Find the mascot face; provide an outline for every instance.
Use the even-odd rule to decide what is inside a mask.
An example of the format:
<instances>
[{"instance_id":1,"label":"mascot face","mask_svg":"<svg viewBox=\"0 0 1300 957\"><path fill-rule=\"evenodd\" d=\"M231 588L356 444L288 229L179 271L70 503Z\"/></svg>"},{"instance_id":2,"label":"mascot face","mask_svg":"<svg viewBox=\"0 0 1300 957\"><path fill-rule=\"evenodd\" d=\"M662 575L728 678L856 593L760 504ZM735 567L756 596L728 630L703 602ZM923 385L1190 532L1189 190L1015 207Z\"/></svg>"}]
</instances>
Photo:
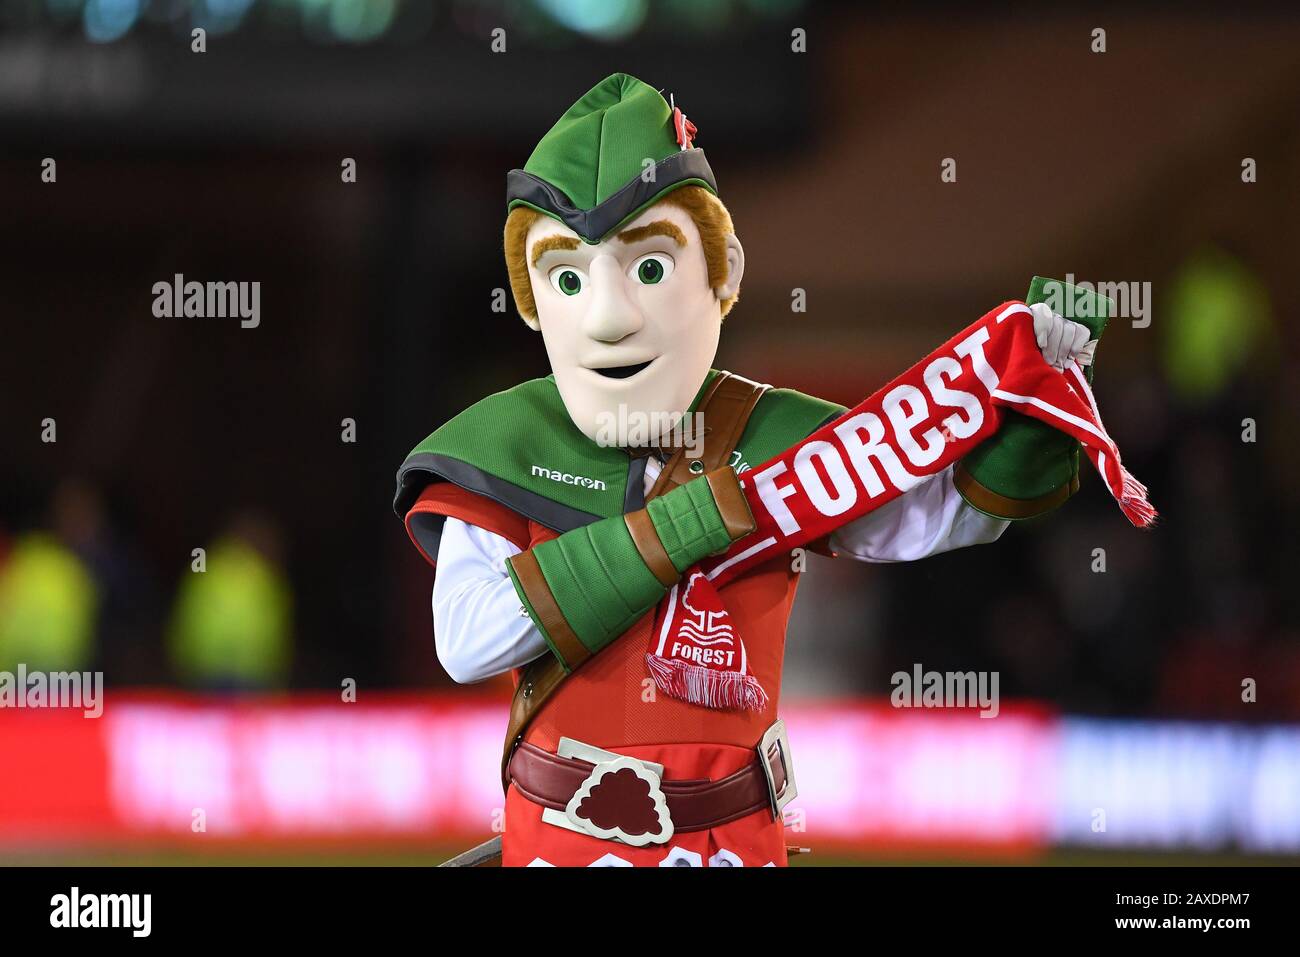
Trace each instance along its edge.
<instances>
[{"instance_id":1,"label":"mascot face","mask_svg":"<svg viewBox=\"0 0 1300 957\"><path fill-rule=\"evenodd\" d=\"M739 275L729 276L726 288L711 289L699 232L688 211L662 202L644 211L597 245L583 243L570 228L546 216L531 225L524 245L540 328L560 395L573 422L584 435L602 445L639 446L658 443L681 420L702 385L716 354L722 320L721 301L739 286ZM740 263L739 242L735 242L735 259Z\"/></svg>"}]
</instances>

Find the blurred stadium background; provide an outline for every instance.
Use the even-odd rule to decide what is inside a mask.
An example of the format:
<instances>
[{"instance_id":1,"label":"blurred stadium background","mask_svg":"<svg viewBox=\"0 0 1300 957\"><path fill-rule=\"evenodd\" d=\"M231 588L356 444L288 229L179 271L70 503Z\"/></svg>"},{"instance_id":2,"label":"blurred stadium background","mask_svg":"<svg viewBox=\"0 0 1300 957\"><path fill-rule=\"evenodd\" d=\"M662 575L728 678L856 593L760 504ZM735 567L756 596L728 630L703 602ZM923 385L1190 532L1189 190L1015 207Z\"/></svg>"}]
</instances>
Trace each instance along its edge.
<instances>
[{"instance_id":1,"label":"blurred stadium background","mask_svg":"<svg viewBox=\"0 0 1300 957\"><path fill-rule=\"evenodd\" d=\"M0 669L102 670L108 698L98 721L73 712L0 709L0 862L430 862L490 835L501 801L495 768L509 684L455 688L433 655L430 572L389 510L395 467L421 436L474 399L546 371L541 340L491 302L507 283L500 252L504 176L581 90L619 69L672 91L698 127L750 260L742 301L724 327L721 366L851 404L994 304L1023 295L1032 274L1153 284L1150 326L1115 321L1100 351L1098 395L1109 427L1164 516L1155 533L1136 534L1090 480L1061 513L1011 529L997 545L894 567L812 560L790 630L784 696L802 791L790 843L814 847L809 863L907 861L1300 862L1300 651L1296 587L1300 447L1295 350L1300 309L1300 20L1276 14L1106 8L1098 13L975 14L956 4L907 15L793 0L0 0L0 198L4 336L0 356ZM890 674L925 669L999 671L1002 716L891 710ZM153 318L151 286L174 276L262 283L262 324ZM942 158L958 159L957 184L939 182ZM207 53L190 53L192 27L207 29ZM357 183L340 182L342 158L357 160ZM1107 30L1107 53L1090 52L1094 27ZM792 29L807 30L807 53L791 52ZM189 573L197 547L207 549L207 573ZM1258 183L1242 184L1245 157L1258 162ZM45 157L57 160L57 183L40 181ZM806 290L807 312L791 312L792 289ZM357 441L339 441L343 419L356 420ZM1258 681L1258 701L1241 701L1245 678Z\"/></svg>"}]
</instances>

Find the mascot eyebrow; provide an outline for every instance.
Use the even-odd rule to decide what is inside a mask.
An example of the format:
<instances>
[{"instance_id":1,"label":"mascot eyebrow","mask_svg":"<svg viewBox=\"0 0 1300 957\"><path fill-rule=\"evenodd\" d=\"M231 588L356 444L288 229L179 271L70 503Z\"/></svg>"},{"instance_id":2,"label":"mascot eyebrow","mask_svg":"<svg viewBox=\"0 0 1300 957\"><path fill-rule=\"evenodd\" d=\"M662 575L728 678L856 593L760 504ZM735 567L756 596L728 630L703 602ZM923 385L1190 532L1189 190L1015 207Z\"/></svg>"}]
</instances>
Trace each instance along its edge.
<instances>
[{"instance_id":1,"label":"mascot eyebrow","mask_svg":"<svg viewBox=\"0 0 1300 957\"><path fill-rule=\"evenodd\" d=\"M673 239L678 246L684 247L687 243L685 235L677 225L668 220L657 220L643 226L632 228L621 232L616 236L622 243L631 244L655 236L665 236Z\"/></svg>"},{"instance_id":2,"label":"mascot eyebrow","mask_svg":"<svg viewBox=\"0 0 1300 957\"><path fill-rule=\"evenodd\" d=\"M536 267L541 256L548 252L555 250L576 250L579 245L579 240L573 237L560 235L551 235L538 240L531 249L530 259L532 266Z\"/></svg>"},{"instance_id":3,"label":"mascot eyebrow","mask_svg":"<svg viewBox=\"0 0 1300 957\"><path fill-rule=\"evenodd\" d=\"M617 238L624 244L630 244L644 240L654 236L664 236L672 239L680 247L687 245L686 236L676 224L668 220L656 220L645 225L625 230L617 234ZM554 250L572 251L580 246L579 240L573 237L558 235L543 237L533 244L530 253L530 262L535 268L543 255Z\"/></svg>"}]
</instances>

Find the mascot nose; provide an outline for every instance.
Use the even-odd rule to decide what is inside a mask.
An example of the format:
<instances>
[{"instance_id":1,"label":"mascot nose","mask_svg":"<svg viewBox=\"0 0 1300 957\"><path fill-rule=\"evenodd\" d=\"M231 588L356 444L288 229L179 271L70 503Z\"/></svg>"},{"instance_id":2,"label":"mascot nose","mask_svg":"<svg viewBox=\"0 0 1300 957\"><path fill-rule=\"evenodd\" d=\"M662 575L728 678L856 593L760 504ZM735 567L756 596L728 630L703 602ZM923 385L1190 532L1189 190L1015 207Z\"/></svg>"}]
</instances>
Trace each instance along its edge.
<instances>
[{"instance_id":1,"label":"mascot nose","mask_svg":"<svg viewBox=\"0 0 1300 957\"><path fill-rule=\"evenodd\" d=\"M627 279L618 260L612 256L600 256L592 261L590 268L593 295L584 322L584 332L591 338L602 342L615 343L640 330L644 324L644 318L639 308L627 293Z\"/></svg>"}]
</instances>

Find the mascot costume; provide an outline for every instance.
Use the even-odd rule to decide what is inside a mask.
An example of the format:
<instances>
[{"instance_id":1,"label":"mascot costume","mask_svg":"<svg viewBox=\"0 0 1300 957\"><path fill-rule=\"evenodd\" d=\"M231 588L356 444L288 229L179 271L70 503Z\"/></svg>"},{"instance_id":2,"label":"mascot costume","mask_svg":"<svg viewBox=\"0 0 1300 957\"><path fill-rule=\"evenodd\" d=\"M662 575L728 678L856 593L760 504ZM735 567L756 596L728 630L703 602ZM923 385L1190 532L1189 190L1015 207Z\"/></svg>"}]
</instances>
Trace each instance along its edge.
<instances>
[{"instance_id":1,"label":"mascot costume","mask_svg":"<svg viewBox=\"0 0 1300 957\"><path fill-rule=\"evenodd\" d=\"M724 319L736 304L745 270L744 252L690 120L653 87L615 73L576 101L507 180L506 261L516 309L545 342L552 373L484 398L436 430L413 450L399 469L395 506L417 548L436 569L433 606L438 657L455 680L469 682L512 671L516 681L502 763L506 824L503 836L455 860L461 866L785 866L783 809L796 792L793 758L778 709L786 628L799 577L799 548L871 562L907 561L996 540L1009 523L1060 506L1077 488L1081 449L1134 525L1149 525L1155 514L1104 430L1090 388L1093 351L1106 323L1108 301L1037 278L1026 300L1003 303L852 409L712 368ZM1067 321L1042 302L1066 295L1081 322Z\"/></svg>"}]
</instances>

